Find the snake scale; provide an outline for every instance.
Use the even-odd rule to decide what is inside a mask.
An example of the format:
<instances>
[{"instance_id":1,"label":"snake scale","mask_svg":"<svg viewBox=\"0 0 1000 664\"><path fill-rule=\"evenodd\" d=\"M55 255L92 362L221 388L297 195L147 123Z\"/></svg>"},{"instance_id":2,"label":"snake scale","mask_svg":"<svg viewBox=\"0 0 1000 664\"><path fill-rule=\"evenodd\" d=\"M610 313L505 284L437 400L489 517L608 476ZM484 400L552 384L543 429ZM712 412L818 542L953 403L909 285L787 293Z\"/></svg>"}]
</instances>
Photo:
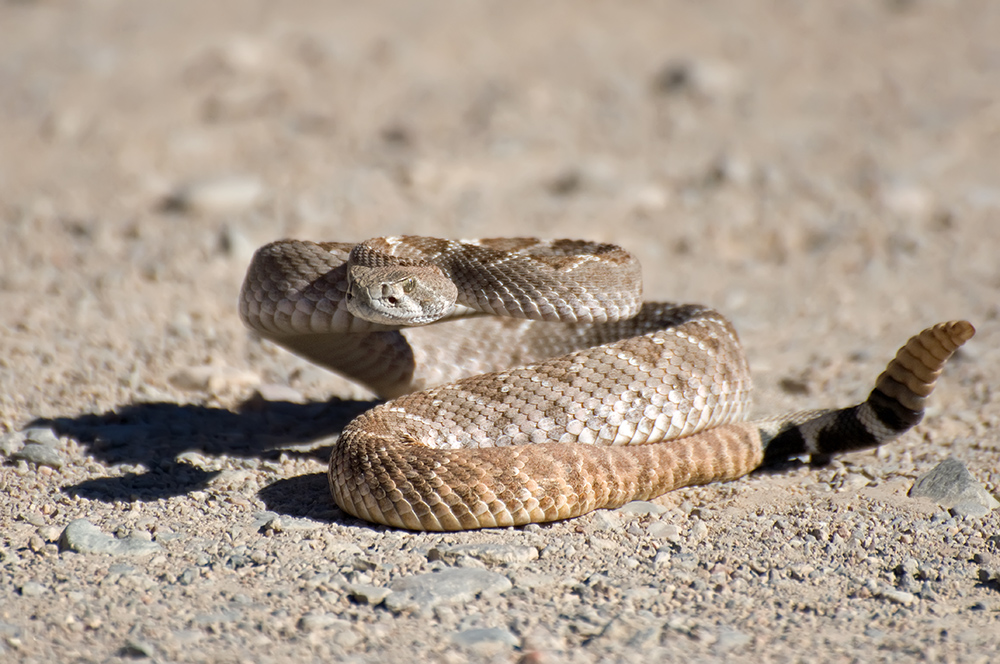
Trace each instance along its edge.
<instances>
[{"instance_id":1,"label":"snake scale","mask_svg":"<svg viewBox=\"0 0 1000 664\"><path fill-rule=\"evenodd\" d=\"M901 435L921 420L926 400L950 355L975 333L965 320L934 325L907 341L879 378L866 402L847 408L795 413L761 421L747 421L751 386L747 362L732 324L707 306L642 302L638 260L618 246L583 241L522 238L461 241L405 236L377 238L356 244L282 240L259 248L250 264L239 299L243 323L267 339L362 384L387 401L359 415L345 427L330 458L329 479L334 501L347 513L372 522L418 530L459 530L560 520L654 496L680 487L738 478L763 465L803 453L820 460L832 454L875 447Z\"/></svg>"}]
</instances>

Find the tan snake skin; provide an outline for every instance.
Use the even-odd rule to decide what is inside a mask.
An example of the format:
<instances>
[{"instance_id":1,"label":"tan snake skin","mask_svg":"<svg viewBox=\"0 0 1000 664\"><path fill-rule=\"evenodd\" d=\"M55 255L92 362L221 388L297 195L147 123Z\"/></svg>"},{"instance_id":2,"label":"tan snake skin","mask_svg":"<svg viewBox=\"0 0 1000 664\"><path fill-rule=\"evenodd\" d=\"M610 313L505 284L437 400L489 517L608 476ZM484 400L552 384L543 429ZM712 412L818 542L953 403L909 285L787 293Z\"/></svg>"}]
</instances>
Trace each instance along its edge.
<instances>
[{"instance_id":1,"label":"tan snake skin","mask_svg":"<svg viewBox=\"0 0 1000 664\"><path fill-rule=\"evenodd\" d=\"M921 420L926 399L949 356L975 333L966 321L939 324L918 334L900 349L865 402L849 408L798 413L758 422L744 422L751 396L749 371L735 331L721 313L696 305L641 303L641 278L637 260L618 246L568 240L507 239L460 241L394 236L355 244L283 240L260 248L251 262L240 297L240 314L247 326L291 351L352 378L389 400L356 417L343 431L330 460L329 478L334 500L344 511L366 520L409 529L458 530L559 520L660 495L675 488L737 478L767 463L806 453L820 460L832 454L878 446L901 435ZM440 321L448 324L404 328Z\"/></svg>"}]
</instances>

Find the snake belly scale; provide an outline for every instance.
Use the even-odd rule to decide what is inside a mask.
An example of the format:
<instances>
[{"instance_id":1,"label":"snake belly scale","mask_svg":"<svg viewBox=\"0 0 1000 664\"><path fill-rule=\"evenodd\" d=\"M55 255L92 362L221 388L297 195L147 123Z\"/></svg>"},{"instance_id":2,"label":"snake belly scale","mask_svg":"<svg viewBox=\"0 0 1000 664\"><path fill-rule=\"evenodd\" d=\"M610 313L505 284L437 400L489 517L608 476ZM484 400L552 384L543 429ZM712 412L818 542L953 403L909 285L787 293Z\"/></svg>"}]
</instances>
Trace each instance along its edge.
<instances>
[{"instance_id":1,"label":"snake belly scale","mask_svg":"<svg viewBox=\"0 0 1000 664\"><path fill-rule=\"evenodd\" d=\"M897 437L921 421L926 401L947 360L975 331L967 321L933 325L907 341L877 380L869 399L852 407L795 413L749 423L750 377L742 347L729 320L706 306L642 302L640 268L635 258L618 246L583 241L512 238L463 241L406 236L378 238L355 244L282 240L260 248L252 260L239 298L244 324L273 342L356 381L387 400L357 417L345 427L330 458L329 479L334 500L344 511L365 520L410 529L457 530L553 521L656 496L679 487L737 478L765 464L804 453L820 460L836 453L875 447Z\"/></svg>"}]
</instances>

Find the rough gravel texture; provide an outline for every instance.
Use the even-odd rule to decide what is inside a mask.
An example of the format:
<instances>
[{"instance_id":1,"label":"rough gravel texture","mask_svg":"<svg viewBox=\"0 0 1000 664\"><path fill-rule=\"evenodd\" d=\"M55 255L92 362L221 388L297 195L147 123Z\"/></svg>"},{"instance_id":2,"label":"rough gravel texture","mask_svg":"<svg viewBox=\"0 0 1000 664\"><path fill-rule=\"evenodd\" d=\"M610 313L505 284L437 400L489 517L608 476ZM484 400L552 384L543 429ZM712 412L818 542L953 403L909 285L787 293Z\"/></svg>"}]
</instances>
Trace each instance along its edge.
<instances>
[{"instance_id":1,"label":"rough gravel texture","mask_svg":"<svg viewBox=\"0 0 1000 664\"><path fill-rule=\"evenodd\" d=\"M0 3L0 656L2 662L331 662L902 661L991 662L1000 650L1000 509L953 510L907 494L914 480L952 456L995 498L1000 478L1000 43L1000 4L992 0L465 3L22 0ZM432 536L369 526L340 514L328 497L323 462L343 424L373 403L365 391L249 336L237 319L236 294L253 247L279 237L349 240L397 232L458 237L537 235L615 241L634 251L643 262L647 297L709 303L731 315L749 352L759 413L850 403L863 398L889 357L907 337L935 321L967 317L979 333L948 367L924 424L882 451L849 455L820 470L796 462L731 483L679 491L656 500L555 525Z\"/></svg>"}]
</instances>

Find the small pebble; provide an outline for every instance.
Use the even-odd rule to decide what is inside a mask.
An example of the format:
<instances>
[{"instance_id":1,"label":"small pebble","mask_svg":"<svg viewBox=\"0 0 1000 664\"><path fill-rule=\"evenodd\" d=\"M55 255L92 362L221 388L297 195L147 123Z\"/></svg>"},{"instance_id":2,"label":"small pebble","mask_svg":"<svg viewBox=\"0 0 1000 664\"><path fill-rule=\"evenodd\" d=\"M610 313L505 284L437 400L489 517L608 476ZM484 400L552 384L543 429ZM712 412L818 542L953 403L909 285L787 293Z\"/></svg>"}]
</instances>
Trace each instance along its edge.
<instances>
[{"instance_id":1,"label":"small pebble","mask_svg":"<svg viewBox=\"0 0 1000 664\"><path fill-rule=\"evenodd\" d=\"M653 558L653 565L658 566L669 564L671 560L671 555L670 551L665 548L660 548L656 553Z\"/></svg>"},{"instance_id":2,"label":"small pebble","mask_svg":"<svg viewBox=\"0 0 1000 664\"><path fill-rule=\"evenodd\" d=\"M712 100L719 100L733 96L743 86L736 69L722 62L697 59L678 59L667 63L654 79L654 90L666 94L688 93Z\"/></svg>"},{"instance_id":3,"label":"small pebble","mask_svg":"<svg viewBox=\"0 0 1000 664\"><path fill-rule=\"evenodd\" d=\"M451 640L456 645L477 649L484 644L498 644L512 648L518 646L520 642L518 638L508 630L503 628L475 628L456 633L452 635Z\"/></svg>"},{"instance_id":4,"label":"small pebble","mask_svg":"<svg viewBox=\"0 0 1000 664\"><path fill-rule=\"evenodd\" d=\"M16 459L21 459L42 466L46 466L58 469L63 467L66 462L65 458L62 452L51 446L35 442L29 442L22 448L11 456Z\"/></svg>"},{"instance_id":5,"label":"small pebble","mask_svg":"<svg viewBox=\"0 0 1000 664\"><path fill-rule=\"evenodd\" d=\"M884 589L878 594L882 597L894 603L906 606L910 606L916 603L919 599L913 594L899 590L889 589Z\"/></svg>"},{"instance_id":6,"label":"small pebble","mask_svg":"<svg viewBox=\"0 0 1000 664\"><path fill-rule=\"evenodd\" d=\"M383 587L364 584L355 584L348 587L348 594L350 598L356 602L373 606L380 604L393 590Z\"/></svg>"},{"instance_id":7,"label":"small pebble","mask_svg":"<svg viewBox=\"0 0 1000 664\"><path fill-rule=\"evenodd\" d=\"M175 388L186 391L195 392L205 392L211 394L236 393L257 387L260 383L260 377L255 373L222 366L206 365L179 369L169 376L168 381Z\"/></svg>"},{"instance_id":8,"label":"small pebble","mask_svg":"<svg viewBox=\"0 0 1000 664\"><path fill-rule=\"evenodd\" d=\"M302 393L290 386L272 383L263 383L256 388L256 395L264 401L271 402L280 402L302 403L306 400Z\"/></svg>"},{"instance_id":9,"label":"small pebble","mask_svg":"<svg viewBox=\"0 0 1000 664\"><path fill-rule=\"evenodd\" d=\"M750 635L735 629L722 629L718 634L718 638L713 647L716 651L728 651L736 649L751 643L753 639Z\"/></svg>"},{"instance_id":10,"label":"small pebble","mask_svg":"<svg viewBox=\"0 0 1000 664\"><path fill-rule=\"evenodd\" d=\"M321 612L310 612L303 615L298 622L298 628L304 632L313 632L332 628L345 629L350 628L351 625L349 621L338 618L336 614Z\"/></svg>"},{"instance_id":11,"label":"small pebble","mask_svg":"<svg viewBox=\"0 0 1000 664\"><path fill-rule=\"evenodd\" d=\"M901 217L910 218L924 218L929 217L934 208L934 198L928 190L911 183L893 183L882 188L879 195L880 201L886 210Z\"/></svg>"},{"instance_id":12,"label":"small pebble","mask_svg":"<svg viewBox=\"0 0 1000 664\"><path fill-rule=\"evenodd\" d=\"M696 521L692 526L690 530L690 539L694 542L700 542L708 536L709 530L706 524L702 521Z\"/></svg>"},{"instance_id":13,"label":"small pebble","mask_svg":"<svg viewBox=\"0 0 1000 664\"><path fill-rule=\"evenodd\" d=\"M620 514L641 516L658 515L666 512L666 508L653 502L645 501L631 501L614 511Z\"/></svg>"},{"instance_id":14,"label":"small pebble","mask_svg":"<svg viewBox=\"0 0 1000 664\"><path fill-rule=\"evenodd\" d=\"M254 514L254 519L249 526L249 531L258 532L271 531L275 533L294 531L310 531L324 528L324 522L303 517L279 516L276 512L265 511Z\"/></svg>"},{"instance_id":15,"label":"small pebble","mask_svg":"<svg viewBox=\"0 0 1000 664\"><path fill-rule=\"evenodd\" d=\"M599 510L592 513L590 520L590 525L594 530L603 531L617 530L621 528L621 517L607 510Z\"/></svg>"},{"instance_id":16,"label":"small pebble","mask_svg":"<svg viewBox=\"0 0 1000 664\"><path fill-rule=\"evenodd\" d=\"M949 511L953 515L959 517L982 517L988 515L993 509L979 502L971 500L964 500L955 504Z\"/></svg>"},{"instance_id":17,"label":"small pebble","mask_svg":"<svg viewBox=\"0 0 1000 664\"><path fill-rule=\"evenodd\" d=\"M259 179L251 176L229 175L192 182L180 186L167 199L165 205L166 209L203 214L219 214L239 212L249 209L258 203L263 196L264 188Z\"/></svg>"},{"instance_id":18,"label":"small pebble","mask_svg":"<svg viewBox=\"0 0 1000 664\"><path fill-rule=\"evenodd\" d=\"M256 245L243 233L238 229L229 225L225 225L220 232L219 239L219 250L226 256L241 264L249 263L256 249Z\"/></svg>"},{"instance_id":19,"label":"small pebble","mask_svg":"<svg viewBox=\"0 0 1000 664\"><path fill-rule=\"evenodd\" d=\"M12 456L24 446L24 437L23 433L14 431L0 435L0 454L7 456Z\"/></svg>"},{"instance_id":20,"label":"small pebble","mask_svg":"<svg viewBox=\"0 0 1000 664\"><path fill-rule=\"evenodd\" d=\"M161 545L148 540L131 537L123 539L118 539L103 532L96 526L84 519L78 519L73 521L66 527L61 536L59 542L61 550L68 550L91 554L98 553L129 556L150 554L162 550Z\"/></svg>"},{"instance_id":21,"label":"small pebble","mask_svg":"<svg viewBox=\"0 0 1000 664\"><path fill-rule=\"evenodd\" d=\"M508 564L529 562L538 559L539 553L537 547L486 543L476 544L444 545L432 548L428 554L428 561L443 560L454 562L460 556L467 556L475 558L489 564Z\"/></svg>"},{"instance_id":22,"label":"small pebble","mask_svg":"<svg viewBox=\"0 0 1000 664\"><path fill-rule=\"evenodd\" d=\"M385 598L384 605L395 613L430 609L441 604L458 604L468 602L481 595L489 595L503 593L511 588L512 584L506 576L485 570L461 568L463 569L449 569L439 572L398 578L392 585L393 592Z\"/></svg>"},{"instance_id":23,"label":"small pebble","mask_svg":"<svg viewBox=\"0 0 1000 664\"><path fill-rule=\"evenodd\" d=\"M45 526L38 528L37 535L46 542L57 542L62 532L61 528L57 526Z\"/></svg>"},{"instance_id":24,"label":"small pebble","mask_svg":"<svg viewBox=\"0 0 1000 664\"><path fill-rule=\"evenodd\" d=\"M38 597L49 591L48 587L40 583L32 581L30 581L23 584L20 588L21 595L25 597Z\"/></svg>"},{"instance_id":25,"label":"small pebble","mask_svg":"<svg viewBox=\"0 0 1000 664\"><path fill-rule=\"evenodd\" d=\"M680 532L680 528L675 524L658 521L654 521L648 526L647 531L650 536L678 543L681 539Z\"/></svg>"},{"instance_id":26,"label":"small pebble","mask_svg":"<svg viewBox=\"0 0 1000 664\"><path fill-rule=\"evenodd\" d=\"M131 658L152 658L156 657L156 649L151 643L143 639L136 637L129 637L126 642L121 652Z\"/></svg>"},{"instance_id":27,"label":"small pebble","mask_svg":"<svg viewBox=\"0 0 1000 664\"><path fill-rule=\"evenodd\" d=\"M22 433L26 442L44 445L55 448L60 446L60 439L51 428L43 427L33 427L24 430Z\"/></svg>"},{"instance_id":28,"label":"small pebble","mask_svg":"<svg viewBox=\"0 0 1000 664\"><path fill-rule=\"evenodd\" d=\"M954 458L947 458L930 471L916 480L910 490L908 495L912 497L925 497L933 500L946 509L957 509L960 516L970 515L975 516L981 515L1000 507L1000 503L979 483L962 462Z\"/></svg>"}]
</instances>

